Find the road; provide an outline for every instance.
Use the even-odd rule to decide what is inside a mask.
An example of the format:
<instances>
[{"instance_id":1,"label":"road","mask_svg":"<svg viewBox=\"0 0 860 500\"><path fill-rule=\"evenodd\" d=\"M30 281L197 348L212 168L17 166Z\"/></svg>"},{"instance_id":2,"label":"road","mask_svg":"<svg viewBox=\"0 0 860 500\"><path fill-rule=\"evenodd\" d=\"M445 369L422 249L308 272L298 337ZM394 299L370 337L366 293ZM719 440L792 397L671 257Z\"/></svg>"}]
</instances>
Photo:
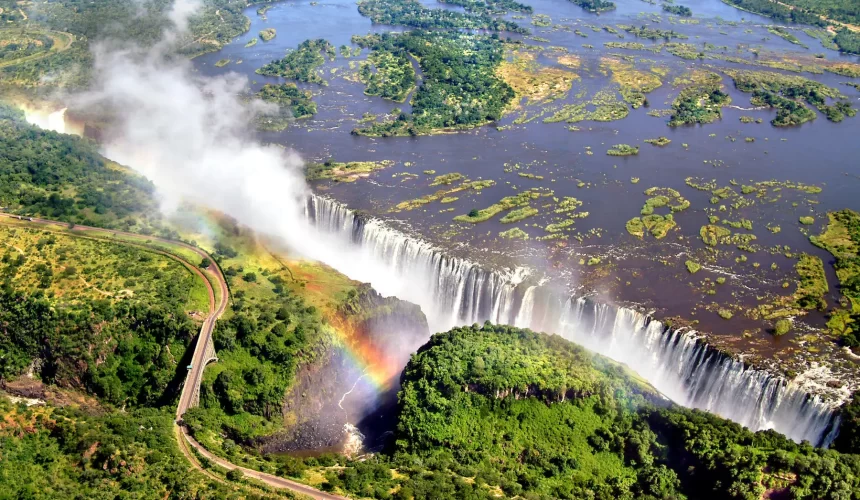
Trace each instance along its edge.
<instances>
[{"instance_id":1,"label":"road","mask_svg":"<svg viewBox=\"0 0 860 500\"><path fill-rule=\"evenodd\" d=\"M181 424L181 418L187 410L192 400L194 388L198 386L205 367L204 357L206 346L211 338L216 321L225 311L229 295L229 288L220 268L212 257L203 250L183 242L116 230L77 225L72 230L77 233L91 231L156 241L174 246L179 246L192 251L203 259L208 259L211 263L209 269L215 277L220 289L220 296L216 298L215 290L210 281L196 265L174 254L133 242L121 241L119 243L146 248L151 251L173 258L201 278L206 286L209 298L209 313L203 323L196 343L192 360L192 368L186 376L176 413L176 420L180 450L193 466L214 480L229 483L206 470L200 465L195 455L189 447L193 447L197 452L211 462L227 470L239 469L246 477L255 479L274 488L290 490L295 493L320 500L346 500L346 498L321 491L306 485L277 476L237 466L211 453L189 435L186 427ZM55 231L78 236L82 235L67 231L68 224L63 222L38 218L27 218L0 212L0 217L43 226L61 226ZM95 239L105 239L92 236L82 236Z\"/></svg>"}]
</instances>

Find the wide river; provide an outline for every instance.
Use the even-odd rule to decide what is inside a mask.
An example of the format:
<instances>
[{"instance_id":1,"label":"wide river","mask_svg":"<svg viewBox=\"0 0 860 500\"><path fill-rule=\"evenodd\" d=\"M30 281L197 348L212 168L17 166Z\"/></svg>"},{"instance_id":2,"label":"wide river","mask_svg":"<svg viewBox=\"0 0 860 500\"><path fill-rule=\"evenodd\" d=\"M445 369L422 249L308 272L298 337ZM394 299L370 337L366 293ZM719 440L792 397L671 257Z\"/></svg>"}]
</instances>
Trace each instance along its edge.
<instances>
[{"instance_id":1,"label":"wide river","mask_svg":"<svg viewBox=\"0 0 860 500\"><path fill-rule=\"evenodd\" d=\"M735 89L727 75L722 80L733 101L717 122L701 126L668 127L668 118L648 115L650 109L668 109L680 90L671 81L694 68L768 69L711 58L691 61L670 54L605 48L604 42L641 42L650 47L658 44L623 33L616 25L646 25L687 35L681 42L714 45L709 53L752 58L749 49L807 62L816 60L860 62L825 47L799 29L791 30L808 49L767 32L771 20L732 8L717 0L686 0L698 23L677 23L657 6L638 0L617 0L618 10L596 16L565 0L528 0L535 13L549 15L554 27L534 27L529 16L512 19L533 31L526 44L561 47L582 60L572 90L557 102L522 107L492 125L458 133L410 138L369 138L349 134L364 114L384 115L396 107L408 112L410 106L363 95L364 85L344 77L355 73L356 59L339 56L321 69L328 86L301 85L313 91L319 114L278 133L261 133L263 141L287 145L311 162L391 160L396 164L354 183L321 183L314 188L356 208L384 218L458 254L532 268L571 289L599 293L608 301L636 302L662 315L701 321L700 330L739 337L747 329L760 349L785 350L795 333L777 340L765 332L765 324L738 313L737 304L750 306L785 293L783 282L792 281L797 252L808 252L831 263L830 255L808 243L808 234L818 234L826 221L825 211L846 208L860 209L860 117L833 124L817 111L818 119L799 127L775 128L768 123L777 113L773 110L751 110L750 96ZM351 35L404 30L400 27L377 25L359 14L354 0L294 0L274 4L262 18L253 6L246 13L251 20L250 31L218 52L195 58L195 68L205 76L236 72L247 75L252 90L284 80L256 75L253 71L307 39L324 38L338 47L350 44ZM598 70L602 56L635 57L635 66L664 68L663 85L647 96L651 107L634 109L622 121L577 123L578 130L570 130L567 123L542 123L551 112L611 84L610 78ZM771 188L765 201L735 212L734 218L751 219L760 249L740 263L741 252L730 246L713 257L699 238L699 229L708 222L711 193L692 188L684 181L689 177L726 186L773 180L798 182L822 187L821 194L809 194L790 189ZM492 220L474 225L453 222L452 218L534 186L552 190L554 198L577 197L588 217L577 219L569 240L537 241L552 215L541 215L510 226ZM625 222L638 215L646 198L642 191L653 186L676 189L692 206L674 217L679 227L662 240L636 238L625 231ZM416 210L393 212L395 204L437 191L430 183L435 176L455 172L473 179L494 179L497 185L482 191L458 193L458 201L442 205L437 201ZM830 73L787 73L810 78L838 89L857 106L860 93L843 82L858 80ZM641 153L630 157L607 156L605 150L618 143L638 145ZM497 233L516 225L533 237L528 241L501 239ZM264 28L276 28L277 38L246 48L244 44ZM684 261L709 259L705 273L688 274ZM673 141L662 149L642 142L662 135ZM716 310L736 306L733 320L721 320ZM562 67L543 51L536 61L550 67ZM826 265L831 288L829 302L836 294L833 266ZM549 114L523 124L523 113L537 114L549 108ZM805 319L810 326L822 325L823 315L813 313ZM812 226L798 224L800 216L816 217ZM760 118L764 123L741 123L740 116ZM726 286L714 287L712 281L720 276L728 278ZM424 0L426 7L462 9ZM624 38L600 28L613 25ZM221 68L214 64L223 58L232 61ZM765 228L780 226L778 233Z\"/></svg>"}]
</instances>

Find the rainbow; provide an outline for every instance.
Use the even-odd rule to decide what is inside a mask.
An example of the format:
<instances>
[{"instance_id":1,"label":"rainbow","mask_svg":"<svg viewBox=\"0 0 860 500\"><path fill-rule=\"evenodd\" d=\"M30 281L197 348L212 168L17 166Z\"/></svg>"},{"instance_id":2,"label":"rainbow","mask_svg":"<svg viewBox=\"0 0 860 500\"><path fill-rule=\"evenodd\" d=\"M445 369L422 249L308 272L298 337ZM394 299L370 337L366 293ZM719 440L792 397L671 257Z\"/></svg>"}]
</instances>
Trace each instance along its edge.
<instances>
[{"instance_id":1,"label":"rainbow","mask_svg":"<svg viewBox=\"0 0 860 500\"><path fill-rule=\"evenodd\" d=\"M400 362L377 347L364 335L357 331L350 325L345 325L340 322L331 322L328 326L340 342L347 359L356 370L364 374L363 379L369 383L377 392L383 392L393 387L396 379L400 373L402 366Z\"/></svg>"}]
</instances>

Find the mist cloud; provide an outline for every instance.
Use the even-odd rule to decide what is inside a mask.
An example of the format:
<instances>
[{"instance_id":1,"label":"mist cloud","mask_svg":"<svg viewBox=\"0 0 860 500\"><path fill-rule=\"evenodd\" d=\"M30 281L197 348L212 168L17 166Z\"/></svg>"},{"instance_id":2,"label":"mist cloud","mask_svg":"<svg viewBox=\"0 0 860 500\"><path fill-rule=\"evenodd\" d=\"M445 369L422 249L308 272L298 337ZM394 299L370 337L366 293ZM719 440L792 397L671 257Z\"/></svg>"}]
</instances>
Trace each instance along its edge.
<instances>
[{"instance_id":1,"label":"mist cloud","mask_svg":"<svg viewBox=\"0 0 860 500\"><path fill-rule=\"evenodd\" d=\"M155 183L165 213L175 212L184 202L206 207L229 215L257 232L277 238L295 255L325 262L354 279L372 283L383 295L401 295L414 285L368 252L315 229L305 216L305 208L310 192L304 178L303 163L297 152L275 145L263 145L255 138L256 116L274 106L257 100L248 102L240 97L247 91L248 81L244 76L233 73L215 77L204 77L194 73L191 62L183 58L169 57L167 44L156 44L153 48L123 47L116 43L94 44L94 83L92 89L71 98L75 109L104 108L111 117L103 142L103 155L141 173ZM173 9L180 26L165 33L165 41L177 35L182 23L192 12L186 5L197 2L186 1Z\"/></svg>"}]
</instances>

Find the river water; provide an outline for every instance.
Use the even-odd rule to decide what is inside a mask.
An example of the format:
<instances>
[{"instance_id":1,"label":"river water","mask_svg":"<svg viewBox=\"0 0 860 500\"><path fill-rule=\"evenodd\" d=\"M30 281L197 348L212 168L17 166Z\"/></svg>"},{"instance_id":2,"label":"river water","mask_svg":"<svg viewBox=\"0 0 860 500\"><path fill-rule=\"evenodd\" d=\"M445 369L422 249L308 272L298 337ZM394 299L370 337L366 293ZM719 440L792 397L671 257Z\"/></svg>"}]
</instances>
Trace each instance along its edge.
<instances>
[{"instance_id":1,"label":"river water","mask_svg":"<svg viewBox=\"0 0 860 500\"><path fill-rule=\"evenodd\" d=\"M767 69L710 59L691 62L669 54L604 48L603 43L617 41L652 43L627 34L623 37L590 26L647 25L688 35L680 42L716 45L715 53L751 58L748 48L757 47L761 54L776 53L812 62L814 53L829 61L860 62L860 58L843 56L796 29L792 31L809 49L794 45L767 32L770 20L732 8L716 0L686 0L699 24L671 23L658 6L637 0L617 1L618 10L596 16L565 0L532 0L533 13L549 15L558 28L531 27L529 17L515 20L549 42L524 39L527 44L560 47L581 58L580 77L566 97L549 105L525 106L492 125L458 133L411 138L367 138L349 134L364 114L384 115L396 107L409 112L409 105L363 95L364 85L344 78L353 60L340 56L322 67L327 86L299 84L313 92L319 113L279 133L261 133L262 140L292 147L308 161L394 160L395 165L354 183L321 183L313 187L355 209L386 219L388 224L453 253L496 268L528 267L537 281L549 281L567 293L596 293L603 302L635 303L662 316L699 321L698 329L723 337L725 346L756 356L790 358L797 355L794 339L808 331L805 326L778 340L765 332L767 324L736 313L730 322L720 319L715 310L731 304L755 305L763 296L785 294L782 283L796 279L791 275L797 252L807 252L832 263L830 255L810 244L807 237L822 230L826 211L844 208L860 209L860 145L857 141L860 117L832 124L820 112L817 120L799 127L776 128L767 123L777 114L772 110L750 110L749 95L735 90L729 77L722 79L735 107L724 108L722 120L703 126L667 127L667 118L649 116L647 107L636 109L619 122L577 122L578 131L570 131L564 123L514 123L523 113L574 102L579 91L591 95L611 82L599 69L601 58L610 53L636 57L637 68L656 66L668 69L662 86L647 96L652 108L667 109L679 91L670 82L693 68ZM353 0L318 1L300 0L273 4L263 19L250 7L251 30L218 52L195 58L195 69L206 76L234 71L248 76L251 91L283 79L258 76L253 71L307 39L323 38L340 47L356 34L402 31L401 27L375 25L360 15ZM688 275L683 262L712 255L699 238L699 228L708 223L711 193L695 190L684 183L691 176L723 186L772 180L800 182L823 187L821 194L807 194L788 189L770 191L771 202L747 207L734 215L752 220L760 250L749 256L749 264L735 262L742 253L730 248L722 250L701 274ZM555 197L575 196L589 214L574 225L581 240L537 241L550 217L540 215L517 224L533 237L527 242L501 239L497 233L511 227L494 220L474 225L455 223L452 218L532 187L550 188ZM674 215L679 228L663 240L639 240L626 233L625 221L637 216L646 198L642 190L654 186L677 189L692 204L690 209ZM431 203L418 210L393 212L395 204L437 191L430 183L434 176L457 172L474 179L494 179L497 185L477 193L458 193L460 199L450 204ZM842 83L853 79L825 72L801 74L836 88L860 106L860 92ZM609 157L604 151L618 143L640 145L639 156ZM246 49L245 43L265 27L277 29L276 39ZM673 141L662 149L641 142L661 135ZM803 319L808 328L823 325L824 315L813 313ZM830 304L837 295L832 266L826 266L831 287ZM544 51L537 62L551 67L562 67ZM702 282L705 278L728 277L723 288ZM816 223L807 227L798 224L799 216L814 215ZM763 119L763 124L741 124L741 115ZM430 8L462 9L422 0ZM524 178L520 173L544 176L543 180ZM765 225L782 227L778 234L765 229ZM232 60L225 67L215 67L220 59ZM596 267L586 263L591 258L601 259ZM777 245L785 251L766 252Z\"/></svg>"}]
</instances>

